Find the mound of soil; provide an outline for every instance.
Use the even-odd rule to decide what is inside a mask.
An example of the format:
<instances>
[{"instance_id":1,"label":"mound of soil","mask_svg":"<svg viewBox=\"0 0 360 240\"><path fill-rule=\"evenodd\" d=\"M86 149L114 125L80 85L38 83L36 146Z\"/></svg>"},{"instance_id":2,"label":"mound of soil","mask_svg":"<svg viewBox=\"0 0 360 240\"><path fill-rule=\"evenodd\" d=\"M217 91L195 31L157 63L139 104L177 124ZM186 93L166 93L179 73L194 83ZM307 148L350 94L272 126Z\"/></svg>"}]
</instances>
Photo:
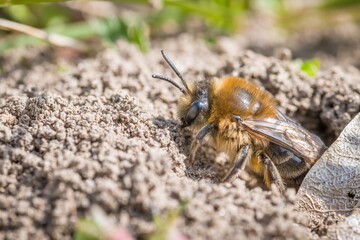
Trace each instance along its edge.
<instances>
[{"instance_id":1,"label":"mound of soil","mask_svg":"<svg viewBox=\"0 0 360 240\"><path fill-rule=\"evenodd\" d=\"M141 238L155 230L154 216L167 214L185 203L185 208L175 224L178 230L191 239L265 239L276 237L287 239L305 239L311 234L305 214L294 210L295 190L290 188L283 197L274 189L270 191L257 187L252 177L244 173L242 177L229 184L218 184L219 180L230 166L223 155L218 155L211 146L204 146L199 150L195 164L190 166L186 161L192 136L190 132L180 128L176 115L176 102L181 93L171 85L151 78L151 73L160 73L169 76L174 75L161 58L160 49L165 48L186 79L201 80L213 76L236 75L261 84L279 100L280 107L290 116L321 136L326 143L331 143L343 128L360 109L360 98L359 71L353 67L344 68L334 67L320 72L316 78L310 78L291 64L291 59L281 59L259 55L253 52L238 49L236 40L222 38L212 50L201 40L185 35L175 38L157 41L149 53L143 54L135 47L125 42L119 42L118 48L106 50L91 58L84 58L73 64L56 59L52 49L29 49L3 54L0 58L2 68L0 87L0 227L4 239L23 239L27 237L37 239L71 239L77 220L88 215L92 206L98 206L120 225L128 228L133 236Z\"/></svg>"}]
</instances>

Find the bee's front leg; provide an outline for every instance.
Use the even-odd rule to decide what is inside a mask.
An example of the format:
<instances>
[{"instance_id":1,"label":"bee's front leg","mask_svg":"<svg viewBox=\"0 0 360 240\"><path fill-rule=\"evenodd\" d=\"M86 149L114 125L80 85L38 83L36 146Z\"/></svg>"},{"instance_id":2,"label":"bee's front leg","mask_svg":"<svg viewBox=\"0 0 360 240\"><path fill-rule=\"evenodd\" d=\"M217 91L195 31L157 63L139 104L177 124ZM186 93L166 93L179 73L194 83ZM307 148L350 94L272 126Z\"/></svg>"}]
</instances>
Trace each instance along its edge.
<instances>
[{"instance_id":1,"label":"bee's front leg","mask_svg":"<svg viewBox=\"0 0 360 240\"><path fill-rule=\"evenodd\" d=\"M221 181L222 182L232 182L237 176L240 170L242 170L244 167L246 162L250 159L252 154L252 150L249 144L242 146L235 157L234 162L234 164L232 168L228 173Z\"/></svg>"},{"instance_id":2,"label":"bee's front leg","mask_svg":"<svg viewBox=\"0 0 360 240\"><path fill-rule=\"evenodd\" d=\"M214 125L210 124L209 124L200 129L195 138L192 142L190 148L190 153L189 158L188 160L190 164L192 164L195 157L197 151L201 144L212 131L214 129Z\"/></svg>"},{"instance_id":3,"label":"bee's front leg","mask_svg":"<svg viewBox=\"0 0 360 240\"><path fill-rule=\"evenodd\" d=\"M281 193L284 193L286 189L285 185L281 176L275 164L274 163L267 155L263 154L259 154L258 158L259 158L264 165L265 166L264 177L265 183L270 190L271 183L275 183Z\"/></svg>"}]
</instances>

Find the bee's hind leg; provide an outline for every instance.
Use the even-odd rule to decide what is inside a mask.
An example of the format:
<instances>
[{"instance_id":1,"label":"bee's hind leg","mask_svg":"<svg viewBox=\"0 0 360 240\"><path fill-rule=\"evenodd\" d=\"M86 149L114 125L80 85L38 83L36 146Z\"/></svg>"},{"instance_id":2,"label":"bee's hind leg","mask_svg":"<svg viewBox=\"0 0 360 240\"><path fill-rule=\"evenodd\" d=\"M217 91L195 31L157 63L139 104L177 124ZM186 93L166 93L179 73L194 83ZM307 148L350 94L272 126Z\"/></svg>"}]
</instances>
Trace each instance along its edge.
<instances>
[{"instance_id":1,"label":"bee's hind leg","mask_svg":"<svg viewBox=\"0 0 360 240\"><path fill-rule=\"evenodd\" d=\"M276 166L272 160L266 155L264 154L259 155L259 157L262 162L266 168L266 169L264 172L264 177L265 183L268 188L270 188L272 182L273 183L278 187L278 188L281 193L284 193L286 189L285 185L281 176Z\"/></svg>"},{"instance_id":2,"label":"bee's hind leg","mask_svg":"<svg viewBox=\"0 0 360 240\"><path fill-rule=\"evenodd\" d=\"M242 170L244 167L246 162L248 161L252 154L252 149L251 149L249 144L242 146L239 151L235 158L234 164L232 168L227 174L221 181L222 182L232 182L237 176L240 170Z\"/></svg>"},{"instance_id":3,"label":"bee's hind leg","mask_svg":"<svg viewBox=\"0 0 360 240\"><path fill-rule=\"evenodd\" d=\"M190 148L190 154L188 160L190 164L192 164L195 157L196 153L202 142L212 131L214 129L214 125L210 124L209 124L200 129L195 138L192 142Z\"/></svg>"}]
</instances>

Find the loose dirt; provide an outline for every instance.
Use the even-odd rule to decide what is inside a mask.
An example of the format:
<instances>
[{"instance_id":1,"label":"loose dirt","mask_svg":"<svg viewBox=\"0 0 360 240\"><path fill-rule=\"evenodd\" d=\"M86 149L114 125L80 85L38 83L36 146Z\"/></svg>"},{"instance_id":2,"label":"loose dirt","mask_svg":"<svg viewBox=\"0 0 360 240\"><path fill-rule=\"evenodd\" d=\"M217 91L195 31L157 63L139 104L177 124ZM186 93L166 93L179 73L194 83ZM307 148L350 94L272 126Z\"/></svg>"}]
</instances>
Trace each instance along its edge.
<instances>
[{"instance_id":1,"label":"loose dirt","mask_svg":"<svg viewBox=\"0 0 360 240\"><path fill-rule=\"evenodd\" d=\"M278 99L281 109L312 131L319 134L327 144L331 143L343 128L360 109L360 72L354 67L331 67L320 72L316 78L308 77L294 66L288 56L284 58L266 57L238 47L236 40L225 38L219 40L216 46L209 47L202 41L185 34L175 38L157 41L146 55L128 43L120 41L116 48L103 51L94 57L82 58L73 63L57 59L52 48L29 49L3 54L0 59L0 226L2 239L71 239L78 220L88 215L92 206L98 206L119 224L127 228L135 238L144 238L155 229L154 216L165 215L185 204L185 208L175 224L179 231L190 239L269 239L275 237L281 239L305 239L313 236L308 227L309 222L304 213L295 211L295 189L289 189L284 198L274 189L270 191L255 186L259 183L246 173L231 184L218 184L219 180L230 166L223 154L218 155L211 146L204 146L199 151L194 165L189 165L186 161L192 136L189 131L180 128L176 115L176 102L181 93L171 85L151 78L152 72L175 77L161 57L160 49L165 49L183 74L186 79L201 80L215 76L233 75L242 77L262 85Z\"/></svg>"}]
</instances>

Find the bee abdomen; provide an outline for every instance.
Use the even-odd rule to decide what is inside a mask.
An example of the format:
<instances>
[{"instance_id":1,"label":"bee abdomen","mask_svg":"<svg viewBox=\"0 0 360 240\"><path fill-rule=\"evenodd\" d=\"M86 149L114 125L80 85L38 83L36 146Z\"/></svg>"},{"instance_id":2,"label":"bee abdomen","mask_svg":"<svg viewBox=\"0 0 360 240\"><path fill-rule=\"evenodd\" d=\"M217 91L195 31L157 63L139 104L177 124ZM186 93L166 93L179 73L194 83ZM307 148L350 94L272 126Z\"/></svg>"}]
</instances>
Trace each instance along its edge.
<instances>
[{"instance_id":1,"label":"bee abdomen","mask_svg":"<svg viewBox=\"0 0 360 240\"><path fill-rule=\"evenodd\" d=\"M296 156L295 155L295 154L288 150L280 146L273 143L270 143L267 149L266 148L266 153L274 163L279 171L281 176L286 179L296 178L297 177L303 174L309 170L310 166L302 159Z\"/></svg>"},{"instance_id":2,"label":"bee abdomen","mask_svg":"<svg viewBox=\"0 0 360 240\"><path fill-rule=\"evenodd\" d=\"M296 178L300 176L309 170L309 166L308 165L305 161L300 158L296 156L290 151L278 145L271 143L266 151L269 156L276 166L277 167L280 174L284 179L292 179Z\"/></svg>"},{"instance_id":3,"label":"bee abdomen","mask_svg":"<svg viewBox=\"0 0 360 240\"><path fill-rule=\"evenodd\" d=\"M277 165L277 167L279 171L281 176L286 179L293 179L298 177L305 173L309 170L309 166L306 163L306 162L296 156L291 157L293 158L288 159L288 161L283 163L279 165Z\"/></svg>"}]
</instances>

